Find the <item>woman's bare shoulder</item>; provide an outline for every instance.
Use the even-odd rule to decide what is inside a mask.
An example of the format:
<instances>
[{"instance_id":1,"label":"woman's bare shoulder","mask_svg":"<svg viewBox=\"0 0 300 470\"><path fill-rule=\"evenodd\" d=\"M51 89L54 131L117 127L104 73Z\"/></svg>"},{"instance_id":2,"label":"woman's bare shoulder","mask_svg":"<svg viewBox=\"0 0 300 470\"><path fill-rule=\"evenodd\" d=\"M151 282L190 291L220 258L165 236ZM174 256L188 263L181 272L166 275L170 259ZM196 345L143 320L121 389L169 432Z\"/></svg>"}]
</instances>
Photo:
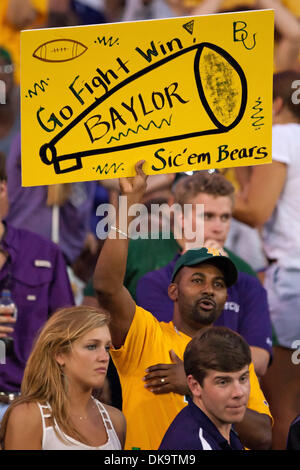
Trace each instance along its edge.
<instances>
[{"instance_id":1,"label":"woman's bare shoulder","mask_svg":"<svg viewBox=\"0 0 300 470\"><path fill-rule=\"evenodd\" d=\"M5 437L5 447L7 450L22 449L37 449L41 448L42 434L42 423L40 411L36 402L30 402L28 403L22 403L18 404L11 409L8 419Z\"/></svg>"},{"instance_id":2,"label":"woman's bare shoulder","mask_svg":"<svg viewBox=\"0 0 300 470\"><path fill-rule=\"evenodd\" d=\"M37 402L25 402L27 403L22 403L18 404L12 408L12 409L9 416L9 422L12 423L17 422L21 424L24 421L28 422L28 418L32 423L36 422L40 423L41 421L41 415L38 406Z\"/></svg>"}]
</instances>

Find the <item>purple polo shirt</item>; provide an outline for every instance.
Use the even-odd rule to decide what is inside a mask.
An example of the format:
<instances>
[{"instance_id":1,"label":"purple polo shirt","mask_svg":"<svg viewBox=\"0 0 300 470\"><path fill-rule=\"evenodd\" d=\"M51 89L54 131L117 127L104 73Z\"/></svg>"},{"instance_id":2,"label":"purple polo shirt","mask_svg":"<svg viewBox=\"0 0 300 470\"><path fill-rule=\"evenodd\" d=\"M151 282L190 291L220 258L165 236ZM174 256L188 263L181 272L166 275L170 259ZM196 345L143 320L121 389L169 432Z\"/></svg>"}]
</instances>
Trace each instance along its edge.
<instances>
[{"instance_id":1,"label":"purple polo shirt","mask_svg":"<svg viewBox=\"0 0 300 470\"><path fill-rule=\"evenodd\" d=\"M219 318L214 324L220 326L225 326L241 334L250 346L260 347L268 351L272 356L272 330L267 299L267 294L265 289L257 278L243 272L239 272L238 279L236 283L228 289L228 298L224 308ZM174 304L168 295L168 286L171 282L172 274L176 261L180 255L178 253L173 260L163 268L149 272L140 279L138 283L136 292L137 304L152 313L159 321L168 322L172 320Z\"/></svg>"},{"instance_id":2,"label":"purple polo shirt","mask_svg":"<svg viewBox=\"0 0 300 470\"><path fill-rule=\"evenodd\" d=\"M188 398L188 406L184 407L175 418L169 427L158 450L242 450L244 449L235 431L231 427L230 434L230 443L226 440L205 413Z\"/></svg>"},{"instance_id":3,"label":"purple polo shirt","mask_svg":"<svg viewBox=\"0 0 300 470\"><path fill-rule=\"evenodd\" d=\"M21 144L19 133L14 140L6 163L8 195L9 199L9 211L6 221L17 228L23 228L43 236L51 241L52 219L52 207L48 206L47 202L48 186L21 187ZM59 208L59 245L68 262L71 263L78 257L82 250L86 236L90 229L91 216L97 182L78 182L71 185L71 194L67 202Z\"/></svg>"},{"instance_id":4,"label":"purple polo shirt","mask_svg":"<svg viewBox=\"0 0 300 470\"><path fill-rule=\"evenodd\" d=\"M64 259L58 247L50 241L38 235L22 229L17 229L7 224L5 234L2 243L2 247L10 256L0 271L0 290L8 287L11 291L12 297L18 308L17 322L14 327L14 351L12 357L6 356L6 364L0 364L0 391L13 392L19 391L26 362L31 351L33 340L50 315L58 308L66 306L75 305Z\"/></svg>"}]
</instances>

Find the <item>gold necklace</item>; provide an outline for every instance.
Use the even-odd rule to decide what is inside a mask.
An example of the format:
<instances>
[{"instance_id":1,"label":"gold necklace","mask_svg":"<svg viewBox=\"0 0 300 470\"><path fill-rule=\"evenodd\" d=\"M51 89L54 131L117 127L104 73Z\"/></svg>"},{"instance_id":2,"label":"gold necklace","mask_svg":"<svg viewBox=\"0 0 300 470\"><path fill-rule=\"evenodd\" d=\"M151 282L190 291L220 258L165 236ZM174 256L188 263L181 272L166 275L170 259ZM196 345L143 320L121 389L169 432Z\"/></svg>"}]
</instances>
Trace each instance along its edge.
<instances>
[{"instance_id":1,"label":"gold necklace","mask_svg":"<svg viewBox=\"0 0 300 470\"><path fill-rule=\"evenodd\" d=\"M72 413L71 412L71 416L72 416L79 419L80 420L87 420L88 418L88 416L78 416L77 414L77 416ZM95 403L93 401L92 405L92 409L96 408L95 407Z\"/></svg>"},{"instance_id":2,"label":"gold necklace","mask_svg":"<svg viewBox=\"0 0 300 470\"><path fill-rule=\"evenodd\" d=\"M79 420L85 420L89 418L86 416L78 416Z\"/></svg>"}]
</instances>

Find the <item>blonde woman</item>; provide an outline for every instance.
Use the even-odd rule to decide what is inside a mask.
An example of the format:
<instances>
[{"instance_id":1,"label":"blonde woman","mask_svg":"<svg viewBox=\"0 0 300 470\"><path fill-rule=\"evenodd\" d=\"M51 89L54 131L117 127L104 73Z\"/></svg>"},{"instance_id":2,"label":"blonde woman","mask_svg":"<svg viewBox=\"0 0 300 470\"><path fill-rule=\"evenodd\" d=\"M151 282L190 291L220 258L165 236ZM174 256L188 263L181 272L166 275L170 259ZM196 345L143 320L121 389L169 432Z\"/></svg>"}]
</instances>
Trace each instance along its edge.
<instances>
[{"instance_id":1,"label":"blonde woman","mask_svg":"<svg viewBox=\"0 0 300 470\"><path fill-rule=\"evenodd\" d=\"M109 350L111 346L111 339L108 327L108 315L98 308L78 306L59 310L48 320L37 339L26 366L21 388L21 395L8 409L3 419L0 434L0 441L4 449L9 450L23 449L28 450L122 450L125 441L126 425L124 416L118 409L103 404L92 396L92 390L103 387L109 361Z\"/></svg>"}]
</instances>

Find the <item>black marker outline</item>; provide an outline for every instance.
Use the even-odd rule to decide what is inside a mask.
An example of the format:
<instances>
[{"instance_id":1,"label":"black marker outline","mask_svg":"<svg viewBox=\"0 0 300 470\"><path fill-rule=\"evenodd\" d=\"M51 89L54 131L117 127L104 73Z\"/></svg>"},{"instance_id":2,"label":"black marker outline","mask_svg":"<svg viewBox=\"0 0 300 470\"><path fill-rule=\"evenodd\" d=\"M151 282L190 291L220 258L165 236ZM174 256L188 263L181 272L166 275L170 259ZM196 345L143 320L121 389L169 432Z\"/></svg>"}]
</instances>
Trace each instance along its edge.
<instances>
[{"instance_id":1,"label":"black marker outline","mask_svg":"<svg viewBox=\"0 0 300 470\"><path fill-rule=\"evenodd\" d=\"M203 50L198 50L195 57L194 70L197 87L199 94L200 98L204 108L209 116L211 120L217 128L223 128L225 133L226 130L230 130L235 127L242 118L246 107L247 101L247 83L246 78L242 69L236 60L228 53L224 50L215 45L211 45L210 49L214 50L214 51L219 53L235 70L238 74L241 81L242 91L242 97L240 109L238 116L230 126L225 126L220 123L214 114L210 107L206 98L202 84L202 80L200 75L200 71L199 67L201 55Z\"/></svg>"},{"instance_id":2,"label":"black marker outline","mask_svg":"<svg viewBox=\"0 0 300 470\"><path fill-rule=\"evenodd\" d=\"M88 47L86 46L82 43L76 40L70 39L62 38L60 39L56 39L48 41L47 42L42 44L36 48L32 55L35 58L44 62L53 63L61 63L73 60L79 57L87 51ZM64 41L73 43L72 50L73 53L74 44L78 44L82 46L84 49L81 53L76 56L66 59L55 59L53 60L42 58L36 55L36 52L44 46L56 42L62 42L60 41Z\"/></svg>"},{"instance_id":3,"label":"black marker outline","mask_svg":"<svg viewBox=\"0 0 300 470\"><path fill-rule=\"evenodd\" d=\"M86 156L98 155L135 148L190 138L206 135L218 134L228 132L238 124L242 118L246 108L248 92L247 91L247 81L244 73L241 67L238 63L230 54L220 47L210 43L206 42L190 46L162 59L135 73L118 84L98 98L63 129L48 143L41 145L39 153L40 157L43 163L47 165L53 165L56 174L68 173L82 168L82 158ZM202 105L213 123L218 128L203 131L188 133L180 135L160 138L116 146L95 149L57 156L57 153L55 145L85 117L92 111L117 91L144 75L178 57L182 55L190 52L195 49L197 49L194 61L194 71L197 88ZM242 96L240 110L237 117L231 125L227 126L222 125L217 119L209 106L205 96L200 75L199 65L201 54L204 48L212 49L228 61L238 74L241 81L242 89ZM75 159L76 161L72 167L64 169L60 169L60 162ZM52 157L50 160L46 155L49 150Z\"/></svg>"}]
</instances>

